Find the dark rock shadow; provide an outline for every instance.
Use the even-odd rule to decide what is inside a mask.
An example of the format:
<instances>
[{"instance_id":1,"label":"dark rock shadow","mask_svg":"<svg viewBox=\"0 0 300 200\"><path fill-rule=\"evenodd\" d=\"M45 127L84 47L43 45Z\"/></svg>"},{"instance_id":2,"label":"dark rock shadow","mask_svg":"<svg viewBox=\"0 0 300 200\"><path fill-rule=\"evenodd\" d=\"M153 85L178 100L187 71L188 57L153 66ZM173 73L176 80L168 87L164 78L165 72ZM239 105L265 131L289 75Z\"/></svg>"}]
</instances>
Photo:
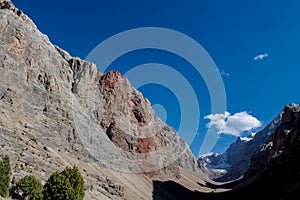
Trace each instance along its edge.
<instances>
[{"instance_id":1,"label":"dark rock shadow","mask_svg":"<svg viewBox=\"0 0 300 200\"><path fill-rule=\"evenodd\" d=\"M220 199L224 200L229 199L233 199L232 192L222 193L203 193L196 191L192 191L185 187L175 182L171 181L162 182L160 181L153 181L153 200L205 200ZM199 183L199 187L204 185Z\"/></svg>"},{"instance_id":2,"label":"dark rock shadow","mask_svg":"<svg viewBox=\"0 0 300 200\"><path fill-rule=\"evenodd\" d=\"M276 186L269 182L257 182L253 185L245 187L224 192L216 192L206 193L197 191L193 191L173 181L166 181L164 182L160 181L153 181L153 195L152 193L153 200L242 200L240 199L247 200L255 200L264 199L281 200L285 199L292 200L300 200L293 197L294 195L290 196L287 198L282 196ZM204 185L203 184L199 184L199 187ZM216 189L217 185L212 187ZM218 186L219 188L223 186Z\"/></svg>"}]
</instances>

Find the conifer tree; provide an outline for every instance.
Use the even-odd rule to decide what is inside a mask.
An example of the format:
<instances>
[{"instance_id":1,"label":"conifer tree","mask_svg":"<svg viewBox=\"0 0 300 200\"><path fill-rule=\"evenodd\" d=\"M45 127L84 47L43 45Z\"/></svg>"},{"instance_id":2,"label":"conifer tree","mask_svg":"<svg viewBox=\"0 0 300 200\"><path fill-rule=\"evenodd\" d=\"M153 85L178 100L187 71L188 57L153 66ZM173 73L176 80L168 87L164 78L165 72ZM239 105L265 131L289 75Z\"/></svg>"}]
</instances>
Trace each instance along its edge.
<instances>
[{"instance_id":1,"label":"conifer tree","mask_svg":"<svg viewBox=\"0 0 300 200\"><path fill-rule=\"evenodd\" d=\"M0 161L0 196L4 197L8 197L9 196L10 178L11 170L9 158L10 157L6 156Z\"/></svg>"},{"instance_id":2,"label":"conifer tree","mask_svg":"<svg viewBox=\"0 0 300 200\"><path fill-rule=\"evenodd\" d=\"M51 175L44 186L44 199L47 200L83 200L84 196L84 182L79 170L78 167L74 166L73 168L68 168L70 167L65 168L62 172L56 172Z\"/></svg>"}]
</instances>

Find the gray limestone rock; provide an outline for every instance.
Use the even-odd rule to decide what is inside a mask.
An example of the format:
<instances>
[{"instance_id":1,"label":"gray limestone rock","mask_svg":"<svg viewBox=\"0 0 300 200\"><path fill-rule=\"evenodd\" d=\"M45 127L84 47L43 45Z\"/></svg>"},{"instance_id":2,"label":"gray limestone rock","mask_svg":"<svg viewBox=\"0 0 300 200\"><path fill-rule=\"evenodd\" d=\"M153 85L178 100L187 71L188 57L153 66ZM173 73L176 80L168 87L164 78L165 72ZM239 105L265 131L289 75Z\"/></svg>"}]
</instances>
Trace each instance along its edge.
<instances>
[{"instance_id":1,"label":"gray limestone rock","mask_svg":"<svg viewBox=\"0 0 300 200\"><path fill-rule=\"evenodd\" d=\"M115 199L126 196L126 186L119 183L100 178L99 180L91 174L104 174L103 170L108 170L112 173L144 173L149 175L157 173L167 174L172 178L180 178L179 166L197 176L204 176L205 168L199 165L186 144L174 130L155 116L149 101L143 97L141 93L132 87L129 81L118 72L114 71L104 74L98 70L95 64L70 56L67 52L52 44L47 37L39 31L32 21L9 1L0 0L0 123L0 142L1 156L8 154L11 158L14 174L20 177L29 174L37 175L44 182L52 172L74 164L79 165L83 170L86 182L86 188L94 188L87 191L87 197L96 199L114 196ZM92 184L98 182L102 184Z\"/></svg>"}]
</instances>

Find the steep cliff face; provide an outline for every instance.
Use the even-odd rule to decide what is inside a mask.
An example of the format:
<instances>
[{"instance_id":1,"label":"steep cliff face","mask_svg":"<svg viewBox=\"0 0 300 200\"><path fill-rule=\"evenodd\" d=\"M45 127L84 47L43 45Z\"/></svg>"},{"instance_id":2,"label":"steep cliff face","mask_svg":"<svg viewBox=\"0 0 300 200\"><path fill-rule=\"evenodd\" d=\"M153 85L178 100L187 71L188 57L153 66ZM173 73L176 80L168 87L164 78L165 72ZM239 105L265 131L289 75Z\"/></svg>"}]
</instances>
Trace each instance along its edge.
<instances>
[{"instance_id":1,"label":"steep cliff face","mask_svg":"<svg viewBox=\"0 0 300 200\"><path fill-rule=\"evenodd\" d=\"M235 152L236 156L232 156L234 159L230 162L226 160L230 167L225 175L220 177L215 180L220 181L225 181L234 180L238 178L243 177L246 179L250 178L263 169L270 160L273 157L279 153L281 153L287 144L287 138L285 134L287 135L289 131L297 127L297 125L294 121L300 106L293 104L285 107L281 113L265 128L254 136L253 139L243 145L238 152L239 153ZM232 154L225 151L227 156Z\"/></svg>"},{"instance_id":2,"label":"steep cliff face","mask_svg":"<svg viewBox=\"0 0 300 200\"><path fill-rule=\"evenodd\" d=\"M279 116L280 121L273 134L268 140L267 143L261 145L257 148L252 157L250 166L243 178L235 187L239 188L239 195L243 195L248 197L249 200L258 197L272 199L285 199L292 200L300 199L300 186L299 182L300 178L300 161L299 157L300 151L300 105L292 104L286 106Z\"/></svg>"},{"instance_id":3,"label":"steep cliff face","mask_svg":"<svg viewBox=\"0 0 300 200\"><path fill-rule=\"evenodd\" d=\"M299 187L300 173L299 157L298 156L300 152L300 130L299 132L300 124L300 105L292 104L285 107L281 115L281 121L279 125L275 131L274 136L270 139L268 143L260 146L253 155L251 159L251 164L249 168L245 174L245 179L248 179L258 174L263 177L267 177L274 173L278 176L283 176L284 174L288 174L288 176L285 176L282 183L279 185L285 185L284 187L288 188ZM299 181L293 182L293 181L297 180Z\"/></svg>"},{"instance_id":4,"label":"steep cliff face","mask_svg":"<svg viewBox=\"0 0 300 200\"><path fill-rule=\"evenodd\" d=\"M152 188L151 180L155 177L162 177L179 181L187 179L181 176L182 172L186 173L198 181L207 180L205 168L199 164L191 153L186 144L174 130L155 116L150 103L142 94L131 86L130 82L117 71L112 71L105 74L99 71L94 64L80 59L71 57L68 53L52 44L47 37L40 32L31 20L9 1L0 0L0 131L0 142L1 156L8 154L11 158L14 174L20 177L32 173L44 181L52 172L74 164L80 167L84 176L88 199L150 199Z\"/></svg>"}]
</instances>

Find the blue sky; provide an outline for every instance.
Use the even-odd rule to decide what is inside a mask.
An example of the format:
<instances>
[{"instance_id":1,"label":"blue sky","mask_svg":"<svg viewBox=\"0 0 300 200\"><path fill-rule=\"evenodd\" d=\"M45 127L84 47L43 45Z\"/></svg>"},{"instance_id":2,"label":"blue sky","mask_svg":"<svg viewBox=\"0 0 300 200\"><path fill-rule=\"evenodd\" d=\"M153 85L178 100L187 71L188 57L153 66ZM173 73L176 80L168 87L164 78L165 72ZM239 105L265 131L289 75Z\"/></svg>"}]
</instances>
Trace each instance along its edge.
<instances>
[{"instance_id":1,"label":"blue sky","mask_svg":"<svg viewBox=\"0 0 300 200\"><path fill-rule=\"evenodd\" d=\"M233 115L237 113L245 112L259 120L263 127L272 120L281 110L285 104L300 103L299 77L300 73L300 1L296 0L285 1L279 0L260 1L256 0L249 1L231 0L222 1L194 0L188 1L166 0L162 1L158 0L147 1L141 0L123 1L119 0L103 1L96 0L74 1L41 1L35 0L29 1L14 0L15 5L31 17L41 31L49 36L51 41L69 52L73 56L84 58L101 42L114 35L130 29L142 27L162 27L178 31L192 38L204 47L214 61L222 75L227 97L227 110L232 116L225 119L226 129L233 125L227 122L238 116L253 122L247 115ZM185 76L196 91L200 109L200 115L198 132L191 145L191 150L197 156L206 133L209 120L210 110L211 103L208 91L203 79L192 70L190 64L176 55L165 51L149 49L131 52L117 59L108 69L119 69L123 74L133 66L155 62L171 66ZM153 84L143 86L139 88L152 103L163 105L168 116L167 123L178 129L181 114L177 100L168 88ZM223 152L237 137L227 133L221 135L216 145L212 151ZM255 56L265 53L269 55L262 60L253 60ZM249 132L246 127L245 132L239 134L246 136Z\"/></svg>"}]
</instances>

